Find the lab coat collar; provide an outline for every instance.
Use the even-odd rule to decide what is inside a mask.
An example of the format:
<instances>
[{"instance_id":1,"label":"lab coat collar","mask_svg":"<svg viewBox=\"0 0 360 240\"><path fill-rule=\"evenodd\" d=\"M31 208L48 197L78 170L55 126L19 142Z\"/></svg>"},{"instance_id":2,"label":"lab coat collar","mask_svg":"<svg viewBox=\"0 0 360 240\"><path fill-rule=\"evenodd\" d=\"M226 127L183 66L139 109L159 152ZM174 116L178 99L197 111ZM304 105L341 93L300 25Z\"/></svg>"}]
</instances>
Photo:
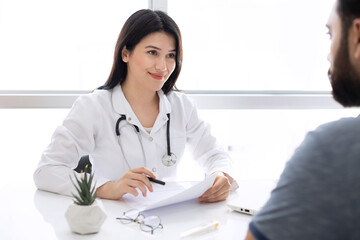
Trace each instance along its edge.
<instances>
[{"instance_id":1,"label":"lab coat collar","mask_svg":"<svg viewBox=\"0 0 360 240\"><path fill-rule=\"evenodd\" d=\"M146 132L139 121L125 97L120 84L112 89L112 101L113 107L115 112L119 114L126 114L126 119L129 123L137 126L145 132ZM168 120L167 113L171 113L171 105L167 97L160 89L157 93L159 97L159 113L152 129L151 133L154 133L160 129Z\"/></svg>"}]
</instances>

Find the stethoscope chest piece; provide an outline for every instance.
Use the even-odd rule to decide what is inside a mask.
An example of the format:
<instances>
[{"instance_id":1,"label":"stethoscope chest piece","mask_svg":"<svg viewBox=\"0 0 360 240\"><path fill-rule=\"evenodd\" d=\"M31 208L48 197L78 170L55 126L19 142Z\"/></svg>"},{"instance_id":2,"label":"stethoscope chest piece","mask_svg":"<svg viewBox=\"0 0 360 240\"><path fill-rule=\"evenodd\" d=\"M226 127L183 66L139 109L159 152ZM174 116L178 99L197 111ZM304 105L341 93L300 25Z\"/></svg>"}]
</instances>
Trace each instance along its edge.
<instances>
[{"instance_id":1,"label":"stethoscope chest piece","mask_svg":"<svg viewBox=\"0 0 360 240\"><path fill-rule=\"evenodd\" d=\"M177 159L178 158L174 155L176 154L170 153L170 155L168 154L164 155L162 159L162 163L166 166L168 167L172 166L176 163Z\"/></svg>"}]
</instances>

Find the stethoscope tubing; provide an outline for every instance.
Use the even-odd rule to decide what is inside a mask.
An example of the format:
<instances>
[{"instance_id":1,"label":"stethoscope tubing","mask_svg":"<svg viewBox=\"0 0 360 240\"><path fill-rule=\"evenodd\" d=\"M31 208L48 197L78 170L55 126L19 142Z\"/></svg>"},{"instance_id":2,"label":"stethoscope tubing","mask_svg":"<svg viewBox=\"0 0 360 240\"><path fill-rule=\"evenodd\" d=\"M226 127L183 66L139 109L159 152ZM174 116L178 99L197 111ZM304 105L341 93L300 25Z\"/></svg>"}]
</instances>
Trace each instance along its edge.
<instances>
[{"instance_id":1,"label":"stethoscope tubing","mask_svg":"<svg viewBox=\"0 0 360 240\"><path fill-rule=\"evenodd\" d=\"M169 157L171 155L170 142L170 113L167 113L168 120L167 125L167 130L166 134L167 140L167 153Z\"/></svg>"},{"instance_id":2,"label":"stethoscope tubing","mask_svg":"<svg viewBox=\"0 0 360 240\"><path fill-rule=\"evenodd\" d=\"M162 161L165 166L171 166L175 164L176 162L176 156L171 152L170 135L170 113L167 113L168 120L167 123L166 131L167 149L167 154L165 155L164 156ZM127 160L125 156L121 142L120 135L120 129L119 125L122 120L126 120L126 116L125 114L121 114L115 125L115 132L118 137L118 141L122 154L123 157L129 169L131 169L130 165ZM144 166L146 166L146 157L140 132L139 127L134 124L131 124L134 128L138 137L141 146L144 162Z\"/></svg>"}]
</instances>

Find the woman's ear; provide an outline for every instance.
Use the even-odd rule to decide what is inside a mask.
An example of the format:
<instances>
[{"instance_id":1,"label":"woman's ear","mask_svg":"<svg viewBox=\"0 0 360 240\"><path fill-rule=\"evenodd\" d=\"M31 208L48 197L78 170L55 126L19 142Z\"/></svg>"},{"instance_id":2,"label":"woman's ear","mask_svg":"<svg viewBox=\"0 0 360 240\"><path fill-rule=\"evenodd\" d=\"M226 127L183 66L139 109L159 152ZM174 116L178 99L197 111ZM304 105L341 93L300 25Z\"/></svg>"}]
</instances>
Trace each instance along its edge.
<instances>
[{"instance_id":1,"label":"woman's ear","mask_svg":"<svg viewBox=\"0 0 360 240\"><path fill-rule=\"evenodd\" d=\"M353 32L353 43L355 46L354 51L354 55L355 59L360 60L360 18L354 20L352 28Z\"/></svg>"},{"instance_id":2,"label":"woman's ear","mask_svg":"<svg viewBox=\"0 0 360 240\"><path fill-rule=\"evenodd\" d=\"M129 58L129 54L130 54L126 47L127 46L124 46L121 52L121 55L123 62L127 63Z\"/></svg>"}]
</instances>

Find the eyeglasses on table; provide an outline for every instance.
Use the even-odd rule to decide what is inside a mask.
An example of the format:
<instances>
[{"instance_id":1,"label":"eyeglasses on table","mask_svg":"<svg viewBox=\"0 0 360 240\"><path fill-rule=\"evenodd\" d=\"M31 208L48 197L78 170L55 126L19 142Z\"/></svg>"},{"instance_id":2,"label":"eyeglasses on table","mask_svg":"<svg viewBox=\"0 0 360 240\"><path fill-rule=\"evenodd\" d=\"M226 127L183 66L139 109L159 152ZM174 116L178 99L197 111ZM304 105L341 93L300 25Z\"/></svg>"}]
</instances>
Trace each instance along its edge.
<instances>
[{"instance_id":1,"label":"eyeglasses on table","mask_svg":"<svg viewBox=\"0 0 360 240\"><path fill-rule=\"evenodd\" d=\"M115 219L120 220L120 222L124 224L128 224L134 222L140 224L140 229L145 232L150 232L152 235L155 229L163 229L163 225L161 223L161 219L157 216L144 216L139 210L135 209L131 209L123 213L123 216Z\"/></svg>"}]
</instances>

